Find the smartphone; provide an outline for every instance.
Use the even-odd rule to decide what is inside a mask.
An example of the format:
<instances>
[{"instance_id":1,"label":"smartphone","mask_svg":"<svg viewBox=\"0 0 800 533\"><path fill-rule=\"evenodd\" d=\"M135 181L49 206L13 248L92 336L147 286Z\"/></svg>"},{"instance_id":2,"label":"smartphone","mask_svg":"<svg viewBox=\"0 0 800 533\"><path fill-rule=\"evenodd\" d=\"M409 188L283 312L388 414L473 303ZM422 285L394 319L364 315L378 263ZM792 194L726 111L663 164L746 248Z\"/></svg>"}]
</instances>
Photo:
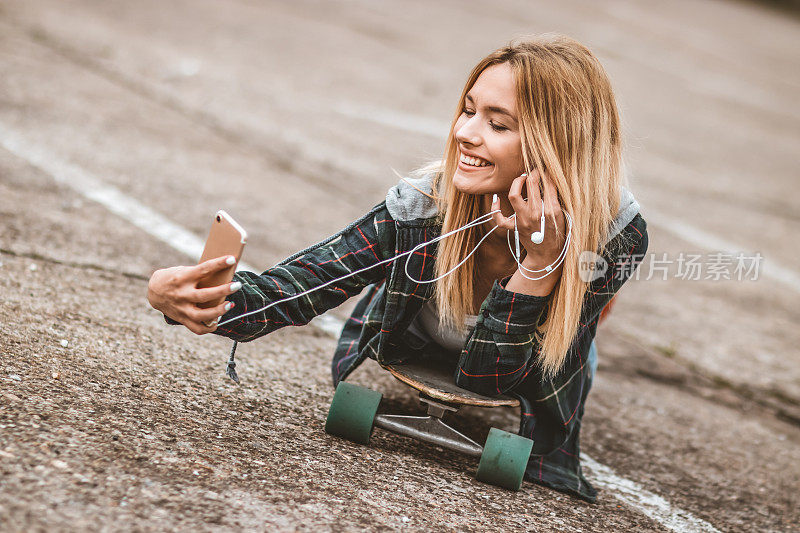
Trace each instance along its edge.
<instances>
[{"instance_id":1,"label":"smartphone","mask_svg":"<svg viewBox=\"0 0 800 533\"><path fill-rule=\"evenodd\" d=\"M238 263L241 258L247 237L246 231L224 210L216 212L204 250L200 259L200 263L218 257L231 255L236 259L236 263L228 268L214 273L203 279L197 284L198 288L214 287L226 284L232 281ZM215 301L198 304L200 308L208 308L218 306L225 300L224 296Z\"/></svg>"}]
</instances>

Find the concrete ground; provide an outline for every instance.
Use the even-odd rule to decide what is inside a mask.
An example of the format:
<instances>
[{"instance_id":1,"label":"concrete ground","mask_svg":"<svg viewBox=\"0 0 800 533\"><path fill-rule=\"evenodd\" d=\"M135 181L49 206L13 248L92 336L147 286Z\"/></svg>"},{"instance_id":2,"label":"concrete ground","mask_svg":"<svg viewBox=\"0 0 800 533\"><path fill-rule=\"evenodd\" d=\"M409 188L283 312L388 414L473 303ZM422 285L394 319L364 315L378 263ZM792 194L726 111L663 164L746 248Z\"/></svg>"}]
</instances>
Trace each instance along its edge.
<instances>
[{"instance_id":1,"label":"concrete ground","mask_svg":"<svg viewBox=\"0 0 800 533\"><path fill-rule=\"evenodd\" d=\"M8 0L0 6L0 531L119 530L415 529L576 531L681 529L687 522L698 531L792 531L800 525L800 328L798 151L800 144L800 18L756 4L727 1L561 3L499 2L281 2L211 1L69 2ZM515 36L546 31L566 32L596 51L612 78L625 122L632 187L648 223L651 256L621 292L613 313L599 329L600 372L587 406L581 439L587 456L634 484L640 497L624 498L598 467L586 471L603 490L596 506L529 483L515 494L474 481L475 460L377 430L368 448L330 437L322 429L332 393L328 365L335 340L313 326L278 332L239 348L240 386L223 376L229 342L167 325L145 300L146 281L152 270L193 260L56 178L67 170L95 178L203 238L210 214L224 207L249 230L246 262L263 269L350 222L380 201L401 174L438 155L466 73L479 58ZM665 279L649 274L655 256L719 252L721 244L765 256L758 280L684 280L672 264ZM352 380L384 392L387 410L419 410L409 391L373 364L361 367ZM493 426L514 431L515 411L467 409L455 416L455 425L478 440ZM647 507L652 494L666 501L676 523ZM333 314L341 318L354 303L350 301Z\"/></svg>"}]
</instances>

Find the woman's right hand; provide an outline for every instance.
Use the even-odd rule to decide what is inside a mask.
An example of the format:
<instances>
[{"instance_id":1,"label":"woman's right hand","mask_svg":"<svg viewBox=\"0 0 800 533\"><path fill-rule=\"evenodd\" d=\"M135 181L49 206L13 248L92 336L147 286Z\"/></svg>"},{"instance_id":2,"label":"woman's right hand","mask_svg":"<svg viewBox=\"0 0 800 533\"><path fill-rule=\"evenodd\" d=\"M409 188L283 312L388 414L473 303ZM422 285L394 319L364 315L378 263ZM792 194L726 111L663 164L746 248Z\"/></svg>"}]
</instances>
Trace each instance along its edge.
<instances>
[{"instance_id":1,"label":"woman's right hand","mask_svg":"<svg viewBox=\"0 0 800 533\"><path fill-rule=\"evenodd\" d=\"M181 323L194 333L200 335L216 331L216 320L233 306L233 302L224 302L217 306L205 309L198 306L203 303L213 301L233 293L241 288L241 283L235 282L215 287L205 288L197 288L198 283L207 276L230 267L235 261L232 256L224 256L203 262L195 266L180 266L156 270L149 280L147 297L151 306L170 318Z\"/></svg>"}]
</instances>

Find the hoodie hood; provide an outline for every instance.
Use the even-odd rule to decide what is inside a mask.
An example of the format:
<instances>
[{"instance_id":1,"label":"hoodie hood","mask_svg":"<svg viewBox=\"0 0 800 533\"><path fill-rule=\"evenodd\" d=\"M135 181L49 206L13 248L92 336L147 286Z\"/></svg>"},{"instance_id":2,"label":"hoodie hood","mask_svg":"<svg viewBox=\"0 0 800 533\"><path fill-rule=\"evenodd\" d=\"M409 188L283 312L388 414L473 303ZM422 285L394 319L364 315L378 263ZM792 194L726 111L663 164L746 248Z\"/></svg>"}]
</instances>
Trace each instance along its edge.
<instances>
[{"instance_id":1,"label":"hoodie hood","mask_svg":"<svg viewBox=\"0 0 800 533\"><path fill-rule=\"evenodd\" d=\"M436 202L432 197L433 172L414 178L408 177L404 178L388 191L386 198L386 206L390 214L395 220L404 222L435 217L438 213L438 208ZM621 232L623 228L627 226L640 210L640 206L631 191L625 187L621 185L620 196L620 204L618 212L610 226L609 240ZM609 241L602 243L603 247Z\"/></svg>"},{"instance_id":2,"label":"hoodie hood","mask_svg":"<svg viewBox=\"0 0 800 533\"><path fill-rule=\"evenodd\" d=\"M398 183L388 191L386 198L387 209L393 218L398 221L408 221L435 217L438 213L437 202L432 198L433 172L416 178L406 177L401 179Z\"/></svg>"}]
</instances>

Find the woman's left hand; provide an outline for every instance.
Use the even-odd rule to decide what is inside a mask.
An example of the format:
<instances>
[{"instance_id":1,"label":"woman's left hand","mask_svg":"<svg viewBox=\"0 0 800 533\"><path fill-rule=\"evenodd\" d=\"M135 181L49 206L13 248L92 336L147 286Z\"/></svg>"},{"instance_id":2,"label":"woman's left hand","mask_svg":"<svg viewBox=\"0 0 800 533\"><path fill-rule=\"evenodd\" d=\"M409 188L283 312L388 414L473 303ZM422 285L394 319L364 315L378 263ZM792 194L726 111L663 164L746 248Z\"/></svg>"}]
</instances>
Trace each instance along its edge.
<instances>
[{"instance_id":1,"label":"woman's left hand","mask_svg":"<svg viewBox=\"0 0 800 533\"><path fill-rule=\"evenodd\" d=\"M522 263L528 269L540 269L556 261L562 250L566 239L566 220L559 202L555 186L546 173L541 181L544 190L540 191L540 173L536 169L529 175L521 175L513 181L508 194L508 198L516 214L516 226L519 232L520 245L528 253ZM515 226L514 217L505 217L500 212L493 214L493 219L498 226L511 231L512 248L514 247L513 236ZM538 245L531 240L532 233L540 231L542 208L543 203L545 217L544 240ZM492 211L500 209L499 199L491 207ZM527 185L527 201L522 195L523 185Z\"/></svg>"}]
</instances>

